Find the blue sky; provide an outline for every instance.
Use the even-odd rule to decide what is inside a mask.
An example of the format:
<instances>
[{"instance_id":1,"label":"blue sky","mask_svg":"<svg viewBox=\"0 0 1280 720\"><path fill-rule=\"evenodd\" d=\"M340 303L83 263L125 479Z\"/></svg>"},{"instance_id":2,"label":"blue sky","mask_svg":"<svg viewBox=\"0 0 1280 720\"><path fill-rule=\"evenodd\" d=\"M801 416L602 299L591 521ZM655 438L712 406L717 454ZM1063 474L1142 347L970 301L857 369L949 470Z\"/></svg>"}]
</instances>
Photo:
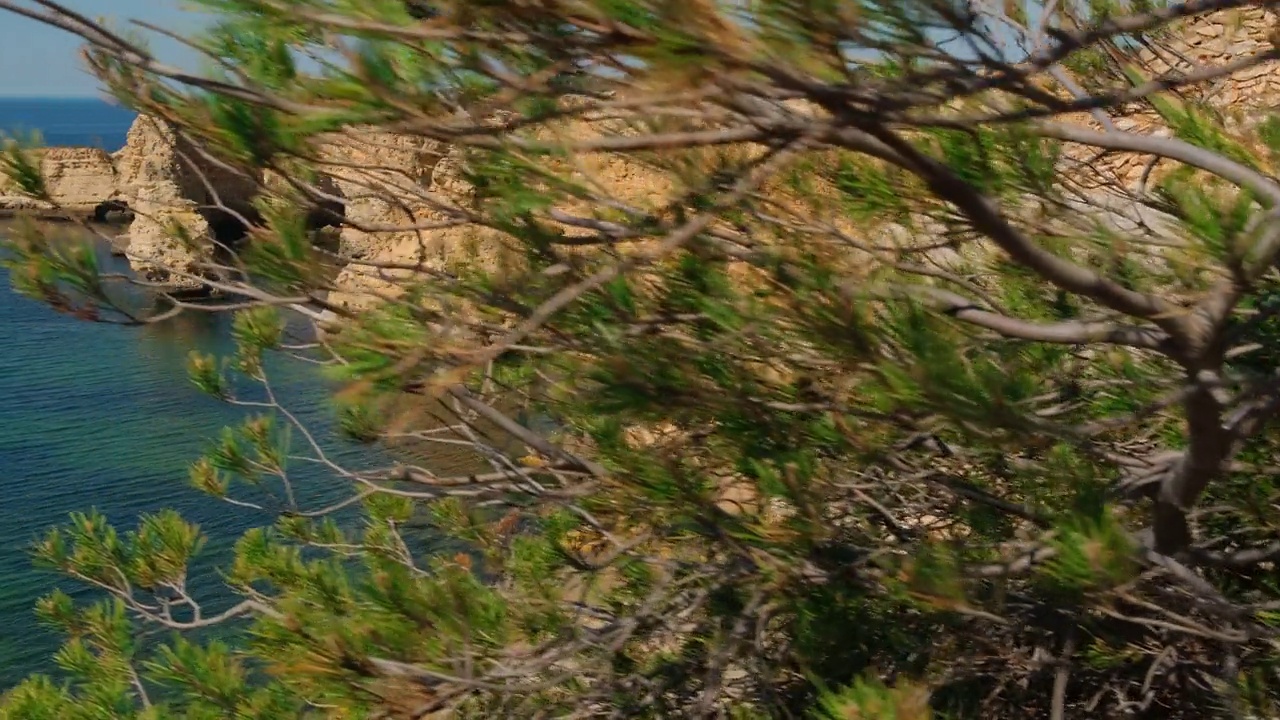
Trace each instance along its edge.
<instances>
[{"instance_id":1,"label":"blue sky","mask_svg":"<svg viewBox=\"0 0 1280 720\"><path fill-rule=\"evenodd\" d=\"M98 95L98 84L85 68L78 51L83 42L73 35L0 9L0 97L82 97ZM209 18L185 9L189 0L60 0L63 4L91 18L110 18L112 27L139 29L129 25L128 19L138 18L181 34L192 34ZM199 69L202 61L193 51L170 39L150 34L150 48L166 63L193 69ZM1035 9L1041 6L1040 0L1029 0L1033 23L1036 16ZM16 0L17 4L35 8L31 0Z\"/></svg>"},{"instance_id":2,"label":"blue sky","mask_svg":"<svg viewBox=\"0 0 1280 720\"><path fill-rule=\"evenodd\" d=\"M91 96L97 94L97 82L85 69L77 51L83 42L72 35L0 9L0 96ZM107 17L113 19L115 26L120 27L130 18L139 18L171 30L188 32L199 27L199 16L183 10L181 0L61 0L65 5L92 18ZM158 38L151 41L151 48L165 61L186 66L194 64L190 53L173 41Z\"/></svg>"}]
</instances>

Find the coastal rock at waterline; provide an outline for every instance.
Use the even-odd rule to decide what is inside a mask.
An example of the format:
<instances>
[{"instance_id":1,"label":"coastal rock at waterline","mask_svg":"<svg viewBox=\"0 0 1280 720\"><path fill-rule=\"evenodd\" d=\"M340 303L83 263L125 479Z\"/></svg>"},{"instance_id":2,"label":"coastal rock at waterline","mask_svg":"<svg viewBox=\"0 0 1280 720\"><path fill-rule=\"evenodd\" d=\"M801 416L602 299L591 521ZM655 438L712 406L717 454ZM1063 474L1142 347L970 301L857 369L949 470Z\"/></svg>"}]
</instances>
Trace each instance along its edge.
<instances>
[{"instance_id":1,"label":"coastal rock at waterline","mask_svg":"<svg viewBox=\"0 0 1280 720\"><path fill-rule=\"evenodd\" d=\"M207 273L201 265L214 257L217 224L227 224L229 213L251 214L253 198L258 188L257 179L221 166L204 151L179 137L168 125L155 118L140 115L129 130L125 147L113 156L118 186L113 199L127 204L135 215L128 231L129 241L126 256L135 270L148 279L181 290L195 290L203 286L200 278Z\"/></svg>"},{"instance_id":2,"label":"coastal rock at waterline","mask_svg":"<svg viewBox=\"0 0 1280 720\"><path fill-rule=\"evenodd\" d=\"M109 248L111 255L119 257L127 257L127 253L129 246L129 234L127 232L117 234L111 237L109 243Z\"/></svg>"},{"instance_id":3,"label":"coastal rock at waterline","mask_svg":"<svg viewBox=\"0 0 1280 720\"><path fill-rule=\"evenodd\" d=\"M141 277L153 282L161 283L175 290L195 291L204 285L201 279L208 274L199 264L213 258L213 236L208 220L196 210L193 203L160 203L140 201L134 219L129 228L127 248L122 249L131 266ZM184 234L191 239L191 243L184 243L180 237Z\"/></svg>"},{"instance_id":4,"label":"coastal rock at waterline","mask_svg":"<svg viewBox=\"0 0 1280 720\"><path fill-rule=\"evenodd\" d=\"M38 161L46 187L53 202L38 200L22 194L8 176L0 177L0 211L31 211L52 214L63 211L73 215L93 216L98 207L112 198L116 188L116 175L111 156L102 149L83 147L51 147L32 151Z\"/></svg>"},{"instance_id":5,"label":"coastal rock at waterline","mask_svg":"<svg viewBox=\"0 0 1280 720\"><path fill-rule=\"evenodd\" d=\"M93 209L110 198L115 188L115 174L110 155L101 149L89 148L49 148L41 158L44 177L54 202L63 207L82 209Z\"/></svg>"}]
</instances>

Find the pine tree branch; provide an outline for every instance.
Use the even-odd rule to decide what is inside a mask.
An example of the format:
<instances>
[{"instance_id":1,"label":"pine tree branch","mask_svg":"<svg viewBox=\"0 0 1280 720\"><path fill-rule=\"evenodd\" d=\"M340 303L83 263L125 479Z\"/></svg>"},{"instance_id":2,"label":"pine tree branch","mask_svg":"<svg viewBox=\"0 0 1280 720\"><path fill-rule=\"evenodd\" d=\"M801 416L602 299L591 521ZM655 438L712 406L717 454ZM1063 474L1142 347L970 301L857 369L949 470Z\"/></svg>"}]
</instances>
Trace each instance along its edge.
<instances>
[{"instance_id":1,"label":"pine tree branch","mask_svg":"<svg viewBox=\"0 0 1280 720\"><path fill-rule=\"evenodd\" d=\"M1280 560L1280 541L1274 541L1267 545L1230 552L1225 552L1197 549L1192 549L1192 556L1198 563L1210 565L1233 570L1243 570L1262 563Z\"/></svg>"},{"instance_id":2,"label":"pine tree branch","mask_svg":"<svg viewBox=\"0 0 1280 720\"><path fill-rule=\"evenodd\" d=\"M905 160L904 168L916 174L939 197L951 203L967 217L974 227L992 240L1013 259L1062 289L1091 298L1116 311L1153 322L1169 334L1173 343L1180 345L1193 334L1184 309L1156 296L1131 290L1108 278L1041 248L1006 219L996 203L983 195L943 164L924 154L888 128L876 124L863 129Z\"/></svg>"},{"instance_id":3,"label":"pine tree branch","mask_svg":"<svg viewBox=\"0 0 1280 720\"><path fill-rule=\"evenodd\" d=\"M1124 132L1100 132L1084 127L1043 121L1032 126L1032 133L1042 136L1103 149L1148 154L1173 160L1209 172L1238 186L1252 191L1273 205L1280 204L1280 184L1266 175L1221 154L1172 137L1161 137Z\"/></svg>"},{"instance_id":4,"label":"pine tree branch","mask_svg":"<svg viewBox=\"0 0 1280 720\"><path fill-rule=\"evenodd\" d=\"M988 123L1010 123L1086 111L1097 113L1106 108L1115 108L1164 92L1197 85L1234 74L1280 57L1280 50L1271 49L1225 63L1188 72L1169 71L1156 78L1124 90L1079 96L1073 100L1053 100L1040 107L1018 110L1006 110L955 117L939 116L911 117L910 124L965 128ZM1115 128L1108 118L1106 123L1102 123L1107 132L1114 132Z\"/></svg>"},{"instance_id":5,"label":"pine tree branch","mask_svg":"<svg viewBox=\"0 0 1280 720\"><path fill-rule=\"evenodd\" d=\"M929 299L938 311L973 325L994 331L1006 338L1061 344L1076 344L1105 343L1160 351L1166 353L1174 352L1169 335L1160 329L1124 325L1113 322L1094 322L1074 321L1054 323L1037 323L986 310L961 295L937 288L922 286L904 288L905 293L916 294Z\"/></svg>"}]
</instances>

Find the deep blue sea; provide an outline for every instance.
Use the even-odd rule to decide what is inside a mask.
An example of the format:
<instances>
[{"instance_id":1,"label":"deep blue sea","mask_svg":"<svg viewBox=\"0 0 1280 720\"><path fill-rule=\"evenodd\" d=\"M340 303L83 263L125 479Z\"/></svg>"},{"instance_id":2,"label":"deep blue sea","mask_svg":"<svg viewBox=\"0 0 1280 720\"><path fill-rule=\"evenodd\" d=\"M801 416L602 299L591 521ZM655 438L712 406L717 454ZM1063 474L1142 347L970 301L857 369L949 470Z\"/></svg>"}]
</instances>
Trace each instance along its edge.
<instances>
[{"instance_id":1,"label":"deep blue sea","mask_svg":"<svg viewBox=\"0 0 1280 720\"><path fill-rule=\"evenodd\" d=\"M29 99L0 97L0 131L12 135L28 136L32 131L38 131L47 145L100 147L113 152L123 146L129 127L136 114L131 110L96 99Z\"/></svg>"},{"instance_id":2,"label":"deep blue sea","mask_svg":"<svg viewBox=\"0 0 1280 720\"><path fill-rule=\"evenodd\" d=\"M33 602L57 585L72 590L53 573L33 568L28 547L47 527L64 522L69 511L96 508L118 525L133 526L139 514L172 506L200 525L212 536L208 556L193 590L213 593L215 611L220 588L212 563L226 559L229 545L241 529L264 522L264 516L223 504L187 487L187 468L223 426L242 420L246 413L200 394L186 379L185 360L189 349L229 353L229 318L206 314L188 314L141 330L84 322L58 315L44 305L12 293L5 271L0 274L0 692L33 671L49 671L59 638L34 622ZM111 152L122 147L133 113L95 100L0 100L0 130L39 130L48 144L100 146ZM332 439L332 413L327 403L329 387L312 364L282 359L272 365L280 396L290 399L294 410L317 428L322 438ZM305 494L334 497L333 478L303 468L300 478L316 485ZM355 461L367 458L368 452L332 440L335 454ZM102 263L123 270L123 262L102 252Z\"/></svg>"}]
</instances>

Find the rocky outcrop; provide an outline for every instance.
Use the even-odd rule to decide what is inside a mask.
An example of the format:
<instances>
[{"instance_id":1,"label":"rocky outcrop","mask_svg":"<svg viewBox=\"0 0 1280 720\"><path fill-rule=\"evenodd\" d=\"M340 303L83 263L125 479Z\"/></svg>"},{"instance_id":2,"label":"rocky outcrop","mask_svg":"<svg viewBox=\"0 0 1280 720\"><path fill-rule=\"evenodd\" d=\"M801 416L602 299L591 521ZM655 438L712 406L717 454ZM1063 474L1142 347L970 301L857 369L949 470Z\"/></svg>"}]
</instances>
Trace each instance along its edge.
<instances>
[{"instance_id":1,"label":"rocky outcrop","mask_svg":"<svg viewBox=\"0 0 1280 720\"><path fill-rule=\"evenodd\" d=\"M44 177L53 201L62 207L91 210L109 199L115 188L115 170L110 156L103 150L91 148L49 148L42 158Z\"/></svg>"},{"instance_id":2,"label":"rocky outcrop","mask_svg":"<svg viewBox=\"0 0 1280 720\"><path fill-rule=\"evenodd\" d=\"M332 138L320 148L320 156L331 187L343 200L347 223L342 232L341 253L347 257L358 258L379 254L399 239L399 235L379 230L386 225L409 225L439 210L439 203L433 203L429 194L434 168L445 156L440 144L420 137L357 128Z\"/></svg>"},{"instance_id":3,"label":"rocky outcrop","mask_svg":"<svg viewBox=\"0 0 1280 720\"><path fill-rule=\"evenodd\" d=\"M1154 76L1172 71L1185 72L1197 65L1210 67L1234 60L1271 51L1275 44L1271 38L1280 16L1269 8L1252 6L1238 9L1211 13L1170 29L1163 41L1138 51L1137 57L1147 73ZM1271 104L1280 92L1280 62L1269 60L1240 71L1197 85L1184 91L1221 109Z\"/></svg>"},{"instance_id":4,"label":"rocky outcrop","mask_svg":"<svg viewBox=\"0 0 1280 720\"><path fill-rule=\"evenodd\" d=\"M224 166L200 149L180 138L162 121L141 115L129 130L125 147L114 156L118 188L112 198L128 205L135 217L129 228L126 254L135 270L150 280L180 289L193 290L203 286L201 279L210 273L206 264L216 256L218 248L216 228L240 225L236 217L252 214L252 200L258 189L257 180Z\"/></svg>"},{"instance_id":5,"label":"rocky outcrop","mask_svg":"<svg viewBox=\"0 0 1280 720\"><path fill-rule=\"evenodd\" d=\"M254 217L252 202L258 190L259 178L238 172L176 135L163 121L140 115L130 128L125 146L113 156L100 149L55 147L34 151L31 156L38 161L49 197L41 200L20 192L12 180L0 175L0 214L21 212L54 217L67 216L102 220L109 214L127 211L133 218L122 245L133 267L145 278L181 289L197 290L208 269L201 266L215 256L219 241L244 231L242 220Z\"/></svg>"},{"instance_id":6,"label":"rocky outcrop","mask_svg":"<svg viewBox=\"0 0 1280 720\"><path fill-rule=\"evenodd\" d=\"M333 232L322 233L326 236L339 234L345 215L344 196L333 177L323 174L316 174L313 168L301 167L296 169L287 167L279 170L269 169L264 172L262 180L262 189L270 197L291 203L307 212L307 226L314 230L326 229ZM336 241L331 250L337 252Z\"/></svg>"},{"instance_id":7,"label":"rocky outcrop","mask_svg":"<svg viewBox=\"0 0 1280 720\"><path fill-rule=\"evenodd\" d=\"M402 281L414 273L408 266L437 271L456 261L491 254L499 233L459 221L473 192L461 179L460 156L438 143L418 137L356 128L330 140L320 151L324 167L343 202L345 215L338 252L350 262L334 282L340 290L329 298L334 304L353 309L402 292Z\"/></svg>"},{"instance_id":8,"label":"rocky outcrop","mask_svg":"<svg viewBox=\"0 0 1280 720\"><path fill-rule=\"evenodd\" d=\"M64 212L70 215L92 216L99 206L111 199L116 189L115 169L110 155L101 149L82 147L52 147L34 151L33 158L38 160L50 201L33 198L20 192L8 175L0 176L0 212L31 211L42 213Z\"/></svg>"},{"instance_id":9,"label":"rocky outcrop","mask_svg":"<svg viewBox=\"0 0 1280 720\"><path fill-rule=\"evenodd\" d=\"M404 292L403 279L468 264L491 268L513 261L503 232L467 220L475 203L475 192L466 179L464 153L417 137L359 130L332 142L323 155L345 200L346 224L342 232L342 251L350 262L334 281L339 290L331 295L330 302L351 309L363 308ZM577 179L638 207L657 207L674 190L668 176L613 154L597 153L576 156L570 169ZM580 139L602 133L600 125L587 121L578 121L543 130L546 135L561 134ZM559 209L567 214L591 215L584 203L570 203ZM561 228L570 236L592 231L568 226Z\"/></svg>"},{"instance_id":10,"label":"rocky outcrop","mask_svg":"<svg viewBox=\"0 0 1280 720\"><path fill-rule=\"evenodd\" d=\"M117 194L127 200L131 196L175 195L203 206L224 205L238 212L248 211L258 186L257 178L238 171L214 158L202 149L181 138L163 121L143 115L135 120L128 133L125 146L113 156L117 177ZM160 186L164 186L164 190L155 191Z\"/></svg>"}]
</instances>

